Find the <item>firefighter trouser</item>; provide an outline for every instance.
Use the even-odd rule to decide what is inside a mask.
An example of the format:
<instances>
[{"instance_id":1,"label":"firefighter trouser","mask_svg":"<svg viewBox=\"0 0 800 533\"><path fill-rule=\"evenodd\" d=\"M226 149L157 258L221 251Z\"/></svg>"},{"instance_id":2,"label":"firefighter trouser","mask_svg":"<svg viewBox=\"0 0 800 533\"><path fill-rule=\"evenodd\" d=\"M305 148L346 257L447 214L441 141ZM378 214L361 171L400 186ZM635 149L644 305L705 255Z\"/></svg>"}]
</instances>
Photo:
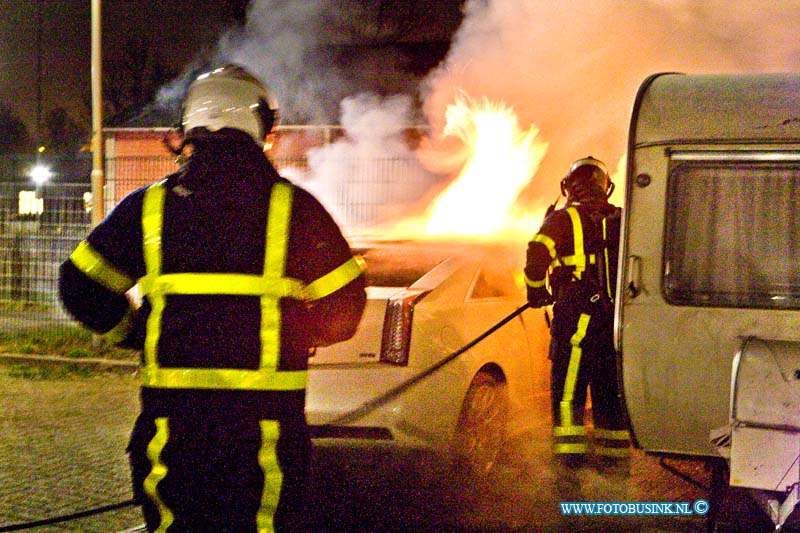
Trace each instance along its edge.
<instances>
[{"instance_id":1,"label":"firefighter trouser","mask_svg":"<svg viewBox=\"0 0 800 533\"><path fill-rule=\"evenodd\" d=\"M590 313L565 311L563 307L555 310L550 349L551 367L551 394L553 425L553 453L558 454L586 454L588 450L588 437L584 418L588 387L591 391L592 415L594 426L594 450L597 455L615 457L628 457L630 438L618 393L616 358L610 324L594 319Z\"/></svg>"},{"instance_id":2,"label":"firefighter trouser","mask_svg":"<svg viewBox=\"0 0 800 533\"><path fill-rule=\"evenodd\" d=\"M129 449L135 498L142 504L146 523L150 532L227 532L308 531L304 506L311 449L308 429L303 415L284 420L223 421L193 420L177 417L148 417L142 414L136 422Z\"/></svg>"}]
</instances>

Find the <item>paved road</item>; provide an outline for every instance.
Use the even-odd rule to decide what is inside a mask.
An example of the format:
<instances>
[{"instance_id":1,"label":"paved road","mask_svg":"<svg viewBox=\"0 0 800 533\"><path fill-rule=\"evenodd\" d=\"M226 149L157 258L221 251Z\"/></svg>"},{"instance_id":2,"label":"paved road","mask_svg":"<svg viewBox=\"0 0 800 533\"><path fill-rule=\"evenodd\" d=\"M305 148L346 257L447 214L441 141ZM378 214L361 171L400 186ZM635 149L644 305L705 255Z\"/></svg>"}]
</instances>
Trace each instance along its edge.
<instances>
[{"instance_id":1,"label":"paved road","mask_svg":"<svg viewBox=\"0 0 800 533\"><path fill-rule=\"evenodd\" d=\"M598 517L593 519L564 516L559 509L559 501L689 502L708 497L707 492L660 467L657 459L636 451L629 471L617 468L602 469L592 463L568 473L556 469L549 456L547 398L544 394L536 402L537 421L508 446L502 466L484 482L471 482L449 478L447 469L433 457L411 452L397 454L384 450L342 449L335 446L315 446L312 494L315 524L320 531L430 530L467 531L703 531L704 519L698 515L678 517ZM129 430L137 412L137 383L135 377L103 371L90 376L26 373L18 378L9 375L11 369L20 370L7 364L0 368L0 527L124 501L131 497L125 448ZM99 532L119 531L142 523L137 508L128 508L96 516L32 530L40 533L68 531ZM702 485L709 485L710 475L699 462L675 462L671 464Z\"/></svg>"}]
</instances>

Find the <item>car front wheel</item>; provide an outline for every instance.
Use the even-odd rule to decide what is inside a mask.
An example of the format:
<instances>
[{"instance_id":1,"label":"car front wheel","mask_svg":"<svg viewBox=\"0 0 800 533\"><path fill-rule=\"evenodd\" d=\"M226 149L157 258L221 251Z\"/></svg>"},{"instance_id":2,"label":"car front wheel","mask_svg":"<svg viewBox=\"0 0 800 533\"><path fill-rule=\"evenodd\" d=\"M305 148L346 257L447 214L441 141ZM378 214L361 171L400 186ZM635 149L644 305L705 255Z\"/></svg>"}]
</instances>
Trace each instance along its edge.
<instances>
[{"instance_id":1,"label":"car front wheel","mask_svg":"<svg viewBox=\"0 0 800 533\"><path fill-rule=\"evenodd\" d=\"M475 375L465 396L452 442L451 453L456 473L477 476L487 475L493 468L502 448L505 438L509 406L507 386L506 382L488 371L482 370Z\"/></svg>"}]
</instances>

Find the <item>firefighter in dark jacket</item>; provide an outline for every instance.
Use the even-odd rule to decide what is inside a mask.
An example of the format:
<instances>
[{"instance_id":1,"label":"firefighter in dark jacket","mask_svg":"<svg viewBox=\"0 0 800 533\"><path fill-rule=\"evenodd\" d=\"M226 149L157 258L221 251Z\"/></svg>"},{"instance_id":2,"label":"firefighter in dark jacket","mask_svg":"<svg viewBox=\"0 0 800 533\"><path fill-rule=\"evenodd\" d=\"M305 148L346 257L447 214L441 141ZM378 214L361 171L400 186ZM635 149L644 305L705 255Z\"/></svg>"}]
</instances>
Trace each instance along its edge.
<instances>
[{"instance_id":1,"label":"firefighter in dark jacket","mask_svg":"<svg viewBox=\"0 0 800 533\"><path fill-rule=\"evenodd\" d=\"M162 532L306 530L304 506L311 445L304 412L307 360L314 347L343 341L354 335L366 302L364 274L335 222L311 194L281 178L262 151L277 117L277 107L265 87L241 67L229 65L199 77L189 88L182 109L183 144L177 149L189 155L182 169L161 181L131 193L82 241L61 268L59 290L64 305L77 319L115 344L142 349L141 410L129 443L134 493L142 504L148 530ZM143 297L138 309L129 291L137 283Z\"/></svg>"},{"instance_id":2,"label":"firefighter in dark jacket","mask_svg":"<svg viewBox=\"0 0 800 533\"><path fill-rule=\"evenodd\" d=\"M580 463L588 452L588 441L584 415L588 387L591 392L592 420L594 424L594 452L605 461L628 457L630 438L618 393L615 351L613 341L613 298L615 293L616 261L618 254L620 209L607 201L614 188L604 164L595 158L589 157L575 162L561 184L562 193L567 197L566 207L551 212L528 246L525 274L529 303L536 308L554 303L550 345L551 373L551 403L553 422L553 450L555 457L569 464Z\"/></svg>"}]
</instances>

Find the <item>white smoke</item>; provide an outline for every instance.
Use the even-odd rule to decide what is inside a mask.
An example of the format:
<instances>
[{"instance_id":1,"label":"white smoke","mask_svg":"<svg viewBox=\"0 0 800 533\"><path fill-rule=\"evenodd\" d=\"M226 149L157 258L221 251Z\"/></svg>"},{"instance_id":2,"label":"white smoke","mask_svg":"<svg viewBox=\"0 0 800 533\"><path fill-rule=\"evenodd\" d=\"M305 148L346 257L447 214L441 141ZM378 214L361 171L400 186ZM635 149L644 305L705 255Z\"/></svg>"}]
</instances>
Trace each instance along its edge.
<instances>
[{"instance_id":1,"label":"white smoke","mask_svg":"<svg viewBox=\"0 0 800 533\"><path fill-rule=\"evenodd\" d=\"M278 94L284 123L324 124L339 121L346 130L346 138L309 154L311 173L299 178L320 194L327 205L336 205L345 186L351 190L354 180L367 179L354 162L414 157L403 137L404 128L425 121L435 140L444 127L445 111L459 92L505 102L516 110L523 130L534 124L550 148L539 170L521 196L517 208L541 208L558 195L558 182L572 161L590 154L606 161L610 169L617 167L625 152L630 114L638 87L647 76L656 72L717 73L788 71L800 68L800 46L794 34L800 25L800 0L765 2L758 0L563 0L465 0L462 20L445 59L418 87L412 75L404 85L396 80L404 59L389 49L358 54L335 52L338 43L352 51L352 43L383 39L375 14L383 3L322 0L252 0L245 26L223 36L216 60L240 63L271 84ZM380 200L413 201L427 193L413 187L441 186L441 176L423 171L415 163L396 190L378 191ZM420 1L403 11L405 17L435 12L436 2ZM358 94L366 85L384 95L402 89L407 96L386 98ZM414 112L411 94L422 102L423 120Z\"/></svg>"},{"instance_id":2,"label":"white smoke","mask_svg":"<svg viewBox=\"0 0 800 533\"><path fill-rule=\"evenodd\" d=\"M800 1L766 2L751 0L653 0L624 2L617 0L574 0L559 2L544 0L466 0L464 20L456 35L446 60L426 79L423 101L426 115L435 132L442 128L446 108L459 90L503 100L517 111L522 126L535 124L551 147L537 176L521 197L532 204L550 202L570 162L590 154L604 160L613 168L624 154L631 109L639 85L650 74L667 71L691 73L754 72L796 70L800 63L800 56L796 30L800 21Z\"/></svg>"},{"instance_id":3,"label":"white smoke","mask_svg":"<svg viewBox=\"0 0 800 533\"><path fill-rule=\"evenodd\" d=\"M800 25L800 1L764 2L756 0L649 0L630 2L615 0L572 0L558 3L550 0L467 0L463 6L464 17L445 60L425 79L419 91L424 113L434 139L444 127L445 111L459 91L504 102L516 109L523 129L532 124L540 129L540 138L549 143L549 151L536 176L522 194L518 206L543 207L558 194L558 182L573 160L590 155L605 160L610 168L617 168L625 153L631 109L639 86L647 76L657 72L714 73L762 72L796 70L800 64L800 47L794 33ZM396 146L372 129L348 126L348 142L314 155L318 184L330 179L329 191L337 188L337 174L326 160L328 156L346 159L345 151L362 158L368 150L376 154L392 153ZM372 106L382 104L377 99L352 99L342 106L344 123L357 116L373 116ZM384 106L380 111L390 124L407 122L407 110ZM386 115L397 113L395 120Z\"/></svg>"},{"instance_id":4,"label":"white smoke","mask_svg":"<svg viewBox=\"0 0 800 533\"><path fill-rule=\"evenodd\" d=\"M339 104L344 98L355 95L366 87L387 93L416 88L396 75L402 70L406 59L400 51L389 46L369 46L386 38L384 32L392 33L395 29L379 7L357 0L253 0L249 6L245 25L224 35L219 44L215 63L232 62L242 65L268 83L278 96L284 121L291 124L332 124L336 122Z\"/></svg>"},{"instance_id":5,"label":"white smoke","mask_svg":"<svg viewBox=\"0 0 800 533\"><path fill-rule=\"evenodd\" d=\"M417 201L441 176L425 170L414 155L406 133L413 124L412 98L403 94L385 98L365 93L344 100L341 104L341 124L346 135L336 142L312 149L307 154L309 171L301 183L317 196L339 222L353 229L368 223L377 224L383 220L395 218L408 204Z\"/></svg>"}]
</instances>

